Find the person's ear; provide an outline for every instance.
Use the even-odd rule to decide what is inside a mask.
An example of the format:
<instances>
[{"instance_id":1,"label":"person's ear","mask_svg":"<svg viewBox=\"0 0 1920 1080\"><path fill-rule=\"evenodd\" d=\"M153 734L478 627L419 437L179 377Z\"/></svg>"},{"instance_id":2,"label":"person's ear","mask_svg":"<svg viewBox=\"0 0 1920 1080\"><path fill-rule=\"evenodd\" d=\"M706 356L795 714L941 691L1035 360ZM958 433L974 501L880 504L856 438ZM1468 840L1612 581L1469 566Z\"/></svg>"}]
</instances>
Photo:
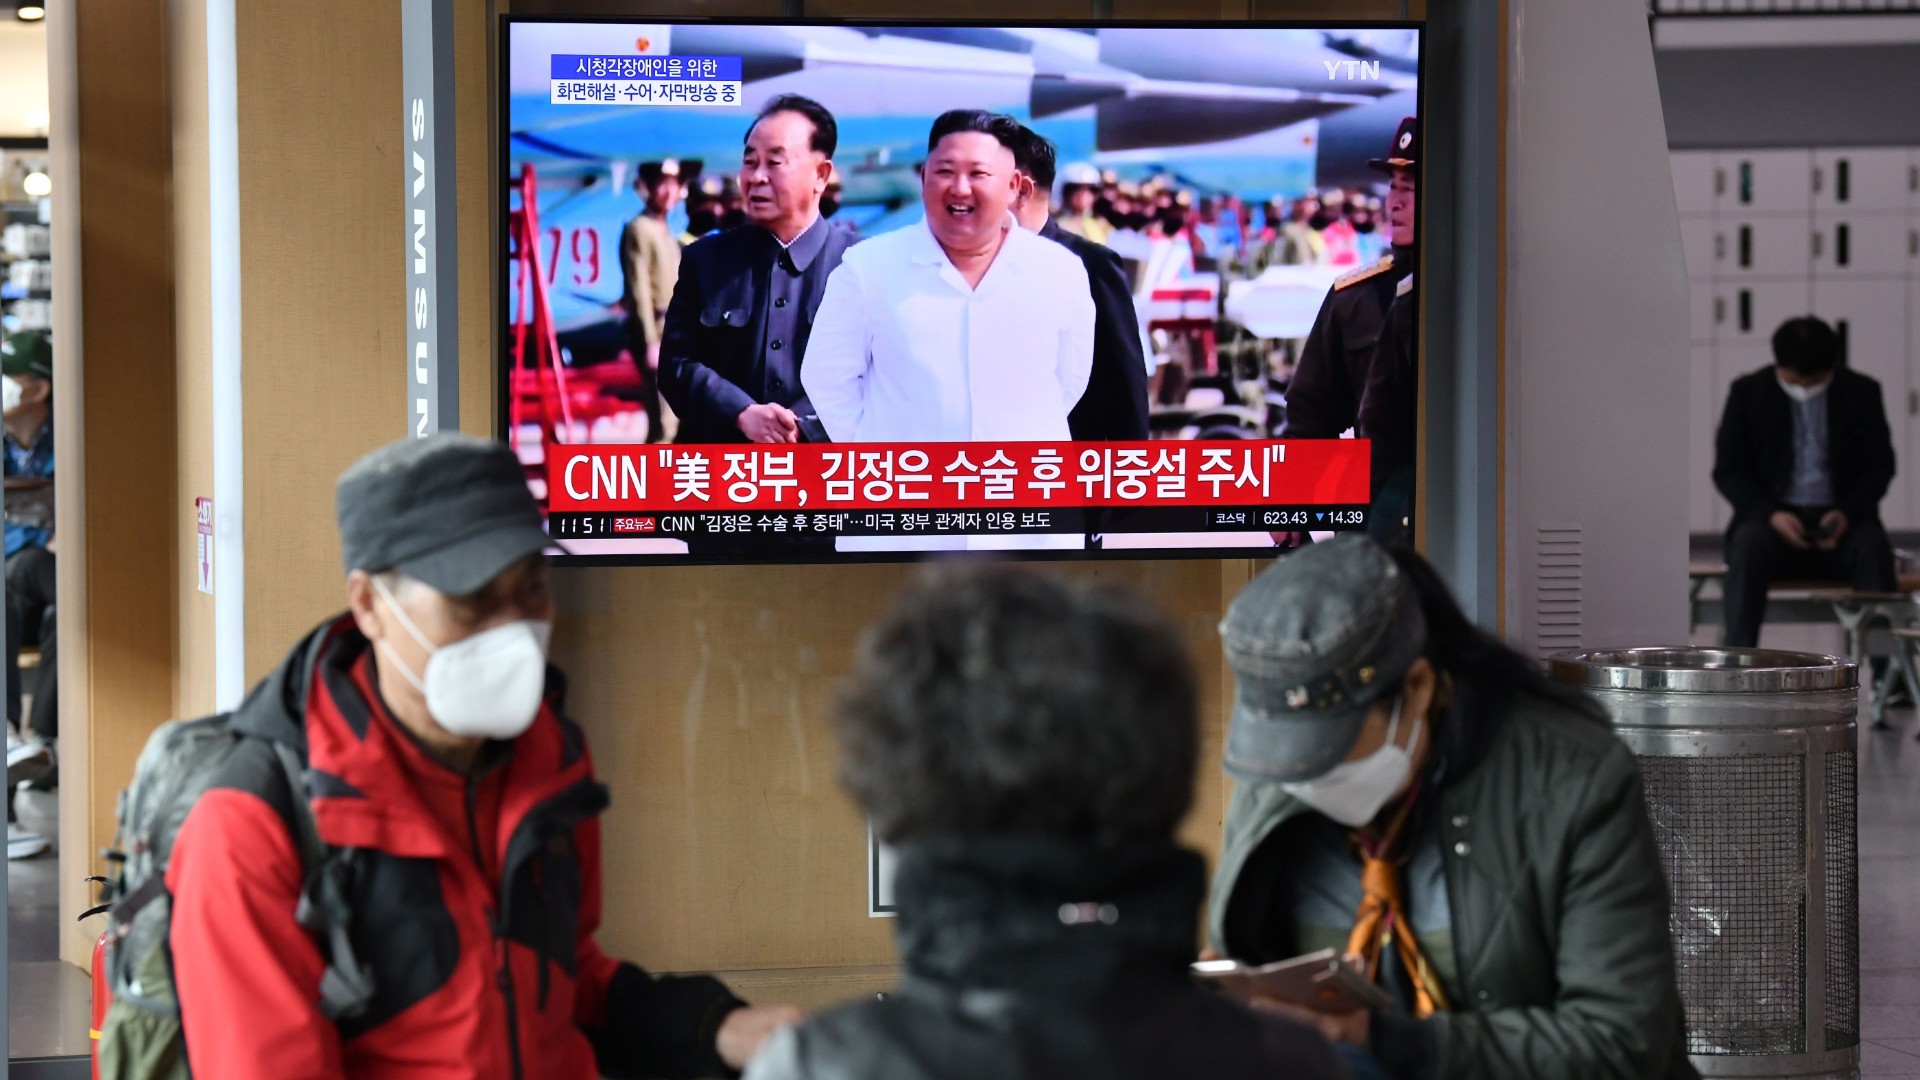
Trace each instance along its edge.
<instances>
[{"instance_id":1,"label":"person's ear","mask_svg":"<svg viewBox=\"0 0 1920 1080\"><path fill-rule=\"evenodd\" d=\"M50 399L52 386L51 381L37 377L29 377L22 382L22 401L28 403L38 403Z\"/></svg>"},{"instance_id":2,"label":"person's ear","mask_svg":"<svg viewBox=\"0 0 1920 1080\"><path fill-rule=\"evenodd\" d=\"M384 622L378 609L378 594L373 585L372 575L363 570L355 570L349 573L346 586L349 609L361 634L370 641L380 641L385 633Z\"/></svg>"},{"instance_id":3,"label":"person's ear","mask_svg":"<svg viewBox=\"0 0 1920 1080\"><path fill-rule=\"evenodd\" d=\"M1402 681L1403 717L1427 716L1435 701L1439 680L1438 672L1427 658L1423 656L1415 660Z\"/></svg>"},{"instance_id":4,"label":"person's ear","mask_svg":"<svg viewBox=\"0 0 1920 1080\"><path fill-rule=\"evenodd\" d=\"M814 188L815 194L823 194L829 185L834 168L831 160L823 156L815 163L815 175Z\"/></svg>"}]
</instances>

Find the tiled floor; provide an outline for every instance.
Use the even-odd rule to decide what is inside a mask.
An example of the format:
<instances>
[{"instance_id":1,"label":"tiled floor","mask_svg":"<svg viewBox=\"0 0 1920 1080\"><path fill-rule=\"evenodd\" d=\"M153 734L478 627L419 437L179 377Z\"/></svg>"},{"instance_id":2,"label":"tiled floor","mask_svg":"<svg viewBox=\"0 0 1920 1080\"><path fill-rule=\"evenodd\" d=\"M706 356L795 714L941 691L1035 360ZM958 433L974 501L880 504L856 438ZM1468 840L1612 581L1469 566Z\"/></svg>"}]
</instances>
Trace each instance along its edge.
<instances>
[{"instance_id":1,"label":"tiled floor","mask_svg":"<svg viewBox=\"0 0 1920 1080\"><path fill-rule=\"evenodd\" d=\"M1920 741L1915 741L1915 715L1910 709L1892 715L1896 731L1860 731L1861 978L1863 1078L1920 1077Z\"/></svg>"},{"instance_id":2,"label":"tiled floor","mask_svg":"<svg viewBox=\"0 0 1920 1080\"><path fill-rule=\"evenodd\" d=\"M90 984L86 972L58 960L58 878L61 863L56 853L8 864L9 1034L9 1053L16 1058L46 1058L89 1053ZM50 792L23 791L16 802L22 825L51 838L57 833L55 810L57 796Z\"/></svg>"}]
</instances>

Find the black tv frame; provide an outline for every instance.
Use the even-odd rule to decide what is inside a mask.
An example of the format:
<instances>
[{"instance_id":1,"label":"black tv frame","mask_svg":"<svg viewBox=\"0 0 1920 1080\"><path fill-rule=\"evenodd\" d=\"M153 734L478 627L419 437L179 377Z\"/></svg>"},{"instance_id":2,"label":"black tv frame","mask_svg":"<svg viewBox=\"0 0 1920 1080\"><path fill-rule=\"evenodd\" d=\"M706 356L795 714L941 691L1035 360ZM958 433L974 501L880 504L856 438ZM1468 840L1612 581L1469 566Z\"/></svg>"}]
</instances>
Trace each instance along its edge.
<instances>
[{"instance_id":1,"label":"black tv frame","mask_svg":"<svg viewBox=\"0 0 1920 1080\"><path fill-rule=\"evenodd\" d=\"M507 250L511 212L507 189L511 157L509 65L512 27L517 24L813 26L825 27L924 26L983 29L1340 30L1416 30L1420 35L1416 69L1416 110L1421 121L1422 153L1420 211L1416 217L1417 276L1433 261L1426 247L1430 201L1426 197L1429 96L1429 20L1368 20L1254 19L1225 21L1114 19L1004 19L865 17L720 16L502 13L498 18L497 52L494 57L494 120L489 135L496 143L489 197L494 199L494 235L489 246L497 341L489 371L496 394L492 437L505 441L509 434L509 263ZM939 561L1060 562L1228 561L1272 557L1279 548L1216 548L1120 549L1089 548L1072 550L916 551L781 553L777 557L751 558L693 554L559 554L548 560L562 567L638 566L653 567L690 566L770 567L812 565L898 564ZM1410 512L1416 531L1421 522L1419 495L1426 481L1427 423L1418 423L1414 507ZM1428 392L1427 303L1419 313L1421 346L1416 353L1416 393L1423 400Z\"/></svg>"}]
</instances>

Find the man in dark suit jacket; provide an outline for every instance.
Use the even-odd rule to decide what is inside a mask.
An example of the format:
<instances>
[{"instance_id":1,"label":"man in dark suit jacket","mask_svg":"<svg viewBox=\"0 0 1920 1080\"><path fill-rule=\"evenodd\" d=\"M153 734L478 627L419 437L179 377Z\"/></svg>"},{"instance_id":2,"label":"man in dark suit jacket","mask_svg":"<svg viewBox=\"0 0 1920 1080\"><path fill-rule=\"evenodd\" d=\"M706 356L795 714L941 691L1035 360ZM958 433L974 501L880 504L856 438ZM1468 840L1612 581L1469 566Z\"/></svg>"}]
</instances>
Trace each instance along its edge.
<instances>
[{"instance_id":1,"label":"man in dark suit jacket","mask_svg":"<svg viewBox=\"0 0 1920 1080\"><path fill-rule=\"evenodd\" d=\"M1417 454L1417 326L1418 296L1411 273L1396 286L1396 295L1388 309L1357 410L1356 436L1371 440L1372 486L1373 500L1368 517L1368 534L1382 543L1410 542Z\"/></svg>"},{"instance_id":2,"label":"man in dark suit jacket","mask_svg":"<svg viewBox=\"0 0 1920 1080\"><path fill-rule=\"evenodd\" d=\"M1401 122L1387 157L1370 160L1368 165L1390 177L1386 206L1392 250L1372 264L1355 269L1338 278L1324 300L1300 356L1286 394L1286 418L1283 437L1331 439L1358 425L1360 402L1389 309L1400 290L1400 283L1413 273L1417 262L1416 237L1417 183L1419 162L1418 119L1410 116Z\"/></svg>"},{"instance_id":3,"label":"man in dark suit jacket","mask_svg":"<svg viewBox=\"0 0 1920 1080\"><path fill-rule=\"evenodd\" d=\"M1013 212L1023 227L1072 250L1085 266L1095 308L1095 338L1092 370L1086 391L1067 416L1074 441L1144 440L1149 438L1148 378L1141 335L1127 276L1117 255L1108 248L1062 229L1050 214L1050 199L1056 171L1056 152L1051 142L1027 129L1023 146L1015 156L1016 170L1025 178Z\"/></svg>"},{"instance_id":4,"label":"man in dark suit jacket","mask_svg":"<svg viewBox=\"0 0 1920 1080\"><path fill-rule=\"evenodd\" d=\"M747 132L740 178L749 224L699 239L686 250L666 317L660 353L660 389L680 420L676 443L709 443L826 441L806 396L799 375L812 322L827 280L854 238L829 226L819 209L832 174L837 128L832 114L816 102L792 94L771 100Z\"/></svg>"},{"instance_id":5,"label":"man in dark suit jacket","mask_svg":"<svg viewBox=\"0 0 1920 1080\"><path fill-rule=\"evenodd\" d=\"M1863 591L1890 591L1898 587L1891 547L1877 509L1896 472L1895 454L1878 382L1841 365L1841 344L1835 332L1818 318L1802 317L1786 321L1772 337L1775 365L1739 378L1731 388L1716 439L1714 483L1735 509L1727 533L1724 643L1732 647L1757 645L1770 582L1783 578L1834 579Z\"/></svg>"}]
</instances>

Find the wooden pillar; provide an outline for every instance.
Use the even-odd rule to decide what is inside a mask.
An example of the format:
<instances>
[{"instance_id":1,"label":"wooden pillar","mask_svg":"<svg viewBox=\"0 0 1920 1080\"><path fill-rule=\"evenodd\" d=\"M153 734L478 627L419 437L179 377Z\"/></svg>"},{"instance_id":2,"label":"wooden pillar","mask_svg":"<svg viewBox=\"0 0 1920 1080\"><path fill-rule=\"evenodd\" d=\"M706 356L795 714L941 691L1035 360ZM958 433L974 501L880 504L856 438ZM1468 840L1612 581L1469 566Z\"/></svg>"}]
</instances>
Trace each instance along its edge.
<instances>
[{"instance_id":1,"label":"wooden pillar","mask_svg":"<svg viewBox=\"0 0 1920 1080\"><path fill-rule=\"evenodd\" d=\"M97 870L94 854L111 838L115 798L149 729L172 714L175 702L175 583L184 570L176 542L175 393L169 84L165 49L167 18L164 0L130 0L107 8L61 4L49 6L50 76L55 127L56 435L61 716L60 859L63 958L82 964L100 927L71 920L92 899L82 877Z\"/></svg>"}]
</instances>

